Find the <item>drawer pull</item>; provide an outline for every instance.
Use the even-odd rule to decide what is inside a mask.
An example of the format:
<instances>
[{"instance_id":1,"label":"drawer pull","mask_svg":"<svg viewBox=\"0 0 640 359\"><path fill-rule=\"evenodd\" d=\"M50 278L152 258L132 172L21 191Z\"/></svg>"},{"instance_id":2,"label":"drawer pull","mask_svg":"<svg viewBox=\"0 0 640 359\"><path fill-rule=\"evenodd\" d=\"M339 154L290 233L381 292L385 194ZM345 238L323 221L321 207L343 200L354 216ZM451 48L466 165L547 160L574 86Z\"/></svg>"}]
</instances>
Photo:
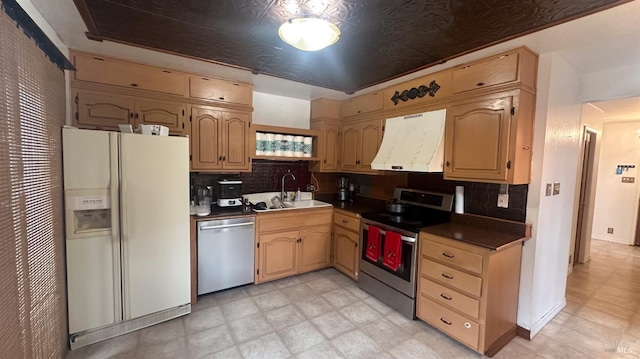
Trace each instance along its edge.
<instances>
[{"instance_id":1,"label":"drawer pull","mask_svg":"<svg viewBox=\"0 0 640 359\"><path fill-rule=\"evenodd\" d=\"M454 277L445 273L442 273L441 276L447 279L453 279Z\"/></svg>"},{"instance_id":2,"label":"drawer pull","mask_svg":"<svg viewBox=\"0 0 640 359\"><path fill-rule=\"evenodd\" d=\"M342 223L348 224L346 223L350 223L349 222L348 220L344 220L343 218Z\"/></svg>"},{"instance_id":3,"label":"drawer pull","mask_svg":"<svg viewBox=\"0 0 640 359\"><path fill-rule=\"evenodd\" d=\"M448 321L443 318L439 318L441 319L439 320L447 325L452 325L452 323Z\"/></svg>"},{"instance_id":4,"label":"drawer pull","mask_svg":"<svg viewBox=\"0 0 640 359\"><path fill-rule=\"evenodd\" d=\"M441 297L446 300L452 300L452 297L445 295L447 294L441 293L440 296Z\"/></svg>"},{"instance_id":5,"label":"drawer pull","mask_svg":"<svg viewBox=\"0 0 640 359\"><path fill-rule=\"evenodd\" d=\"M471 324L469 322L465 322L464 325L464 326L466 329L470 329L471 328Z\"/></svg>"},{"instance_id":6,"label":"drawer pull","mask_svg":"<svg viewBox=\"0 0 640 359\"><path fill-rule=\"evenodd\" d=\"M485 85L485 83L481 82L477 83L476 85L480 87Z\"/></svg>"},{"instance_id":7,"label":"drawer pull","mask_svg":"<svg viewBox=\"0 0 640 359\"><path fill-rule=\"evenodd\" d=\"M442 255L447 258L452 259L454 258L454 255L446 253L447 252L443 252Z\"/></svg>"}]
</instances>

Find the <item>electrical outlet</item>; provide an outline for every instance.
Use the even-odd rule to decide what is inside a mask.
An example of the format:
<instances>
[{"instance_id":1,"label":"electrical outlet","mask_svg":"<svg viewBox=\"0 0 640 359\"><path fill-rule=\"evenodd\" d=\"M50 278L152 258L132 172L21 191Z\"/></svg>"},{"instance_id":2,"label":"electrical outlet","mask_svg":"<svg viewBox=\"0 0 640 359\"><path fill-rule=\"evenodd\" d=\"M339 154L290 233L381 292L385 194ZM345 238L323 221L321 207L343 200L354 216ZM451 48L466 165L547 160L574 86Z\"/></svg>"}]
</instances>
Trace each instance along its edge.
<instances>
[{"instance_id":1,"label":"electrical outlet","mask_svg":"<svg viewBox=\"0 0 640 359\"><path fill-rule=\"evenodd\" d=\"M546 189L545 196L551 196L552 194L552 183L547 183L546 185Z\"/></svg>"},{"instance_id":2,"label":"electrical outlet","mask_svg":"<svg viewBox=\"0 0 640 359\"><path fill-rule=\"evenodd\" d=\"M612 234L614 233L614 229L610 227L608 229L607 227L607 232L608 234Z\"/></svg>"},{"instance_id":3,"label":"electrical outlet","mask_svg":"<svg viewBox=\"0 0 640 359\"><path fill-rule=\"evenodd\" d=\"M553 195L559 195L560 193L560 184L559 182L555 182L553 185Z\"/></svg>"},{"instance_id":4,"label":"electrical outlet","mask_svg":"<svg viewBox=\"0 0 640 359\"><path fill-rule=\"evenodd\" d=\"M622 177L621 182L624 183L634 183L635 181L635 177Z\"/></svg>"},{"instance_id":5,"label":"electrical outlet","mask_svg":"<svg viewBox=\"0 0 640 359\"><path fill-rule=\"evenodd\" d=\"M508 194L498 194L498 197L497 206L501 208L508 208L509 196Z\"/></svg>"}]
</instances>

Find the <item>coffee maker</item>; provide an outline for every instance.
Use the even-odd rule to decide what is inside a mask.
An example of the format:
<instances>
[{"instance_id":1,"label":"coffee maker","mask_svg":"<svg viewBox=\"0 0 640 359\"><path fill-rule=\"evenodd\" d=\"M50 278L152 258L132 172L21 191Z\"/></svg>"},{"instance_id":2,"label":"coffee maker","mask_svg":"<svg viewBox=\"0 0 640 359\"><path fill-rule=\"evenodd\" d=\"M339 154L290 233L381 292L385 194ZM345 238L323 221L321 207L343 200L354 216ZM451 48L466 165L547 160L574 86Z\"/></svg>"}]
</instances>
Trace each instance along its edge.
<instances>
[{"instance_id":1,"label":"coffee maker","mask_svg":"<svg viewBox=\"0 0 640 359\"><path fill-rule=\"evenodd\" d=\"M336 185L338 189L337 198L338 200L343 201L347 201L348 199L348 190L349 178L344 176L339 176L341 177L336 178Z\"/></svg>"},{"instance_id":2,"label":"coffee maker","mask_svg":"<svg viewBox=\"0 0 640 359\"><path fill-rule=\"evenodd\" d=\"M216 192L217 204L220 207L228 207L239 206L243 204L242 199L242 180L234 178L228 179L221 179L217 181L217 185L215 187Z\"/></svg>"}]
</instances>

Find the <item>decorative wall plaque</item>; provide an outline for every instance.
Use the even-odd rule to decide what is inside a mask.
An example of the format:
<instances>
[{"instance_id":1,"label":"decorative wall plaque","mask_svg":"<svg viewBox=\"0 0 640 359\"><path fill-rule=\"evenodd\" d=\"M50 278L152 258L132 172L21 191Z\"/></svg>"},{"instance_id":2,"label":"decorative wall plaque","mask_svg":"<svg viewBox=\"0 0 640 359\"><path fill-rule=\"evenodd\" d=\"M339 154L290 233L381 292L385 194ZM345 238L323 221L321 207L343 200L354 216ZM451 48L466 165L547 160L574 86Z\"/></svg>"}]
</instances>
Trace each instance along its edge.
<instances>
[{"instance_id":1,"label":"decorative wall plaque","mask_svg":"<svg viewBox=\"0 0 640 359\"><path fill-rule=\"evenodd\" d=\"M421 98L428 94L429 96L434 97L436 93L441 87L433 80L428 86L422 85L416 88L412 88L409 90L405 90L401 93L396 91L391 99L394 103L395 106L401 101L405 102L409 100L417 98Z\"/></svg>"}]
</instances>

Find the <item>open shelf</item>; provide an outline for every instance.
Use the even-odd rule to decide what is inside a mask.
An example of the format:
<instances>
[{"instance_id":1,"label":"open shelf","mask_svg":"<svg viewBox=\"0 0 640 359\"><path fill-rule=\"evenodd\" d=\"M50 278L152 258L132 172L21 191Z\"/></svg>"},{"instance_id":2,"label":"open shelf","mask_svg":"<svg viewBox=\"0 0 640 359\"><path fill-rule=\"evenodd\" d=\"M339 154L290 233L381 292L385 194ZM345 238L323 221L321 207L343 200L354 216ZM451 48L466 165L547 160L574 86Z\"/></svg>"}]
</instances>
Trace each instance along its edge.
<instances>
[{"instance_id":1,"label":"open shelf","mask_svg":"<svg viewBox=\"0 0 640 359\"><path fill-rule=\"evenodd\" d=\"M275 126L252 124L251 127L251 136L249 144L251 148L251 159L285 161L308 161L315 162L319 161L318 153L319 149L319 138L321 131L319 130L314 130L294 128ZM267 156L257 156L255 152L256 132L298 136L308 137L312 137L312 157L302 157L280 156L269 155Z\"/></svg>"}]
</instances>

